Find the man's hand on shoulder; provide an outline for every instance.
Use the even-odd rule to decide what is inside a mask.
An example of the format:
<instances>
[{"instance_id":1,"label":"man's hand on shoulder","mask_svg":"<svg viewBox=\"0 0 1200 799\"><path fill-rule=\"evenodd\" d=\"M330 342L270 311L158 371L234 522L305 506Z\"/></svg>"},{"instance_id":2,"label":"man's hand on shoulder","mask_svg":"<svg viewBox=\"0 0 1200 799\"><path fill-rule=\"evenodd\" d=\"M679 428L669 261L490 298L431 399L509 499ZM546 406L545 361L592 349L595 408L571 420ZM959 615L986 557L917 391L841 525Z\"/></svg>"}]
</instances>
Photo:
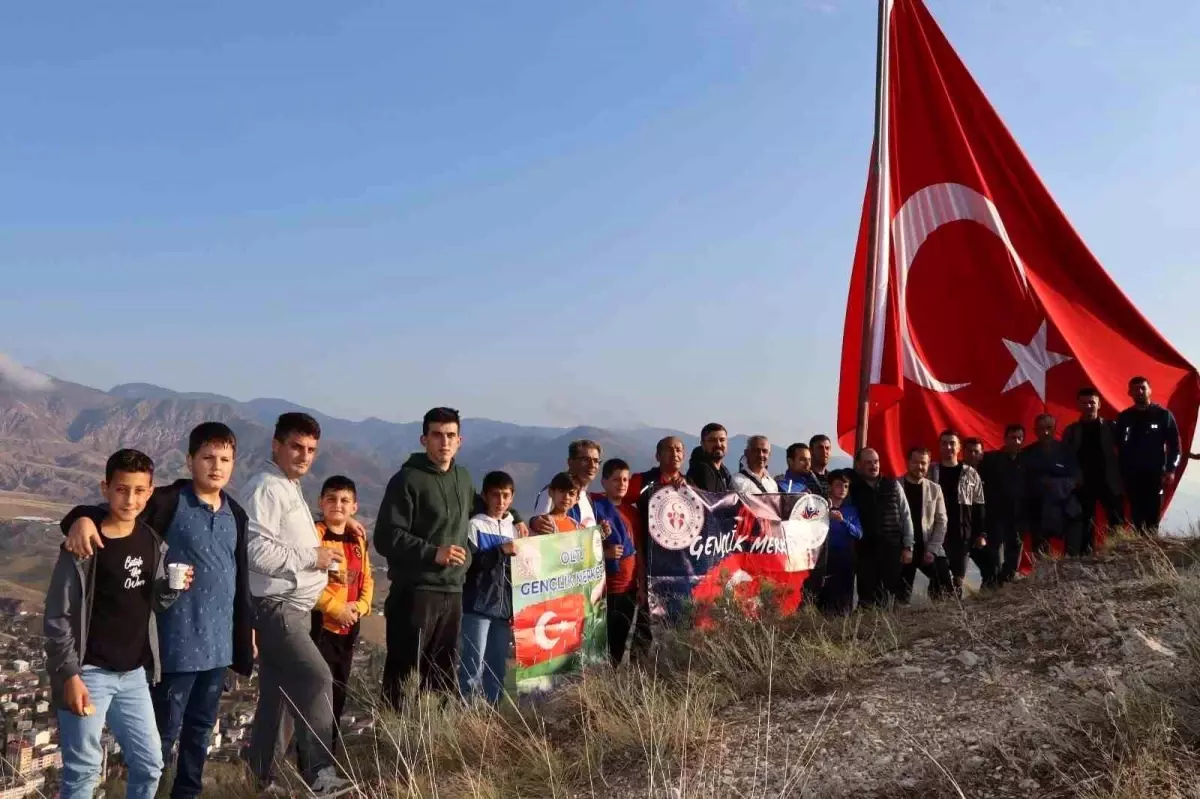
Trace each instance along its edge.
<instances>
[{"instance_id":1,"label":"man's hand on shoulder","mask_svg":"<svg viewBox=\"0 0 1200 799\"><path fill-rule=\"evenodd\" d=\"M345 526L350 533L356 536L364 538L366 537L366 529L357 519L351 518L346 521Z\"/></svg>"},{"instance_id":2,"label":"man's hand on shoulder","mask_svg":"<svg viewBox=\"0 0 1200 799\"><path fill-rule=\"evenodd\" d=\"M531 532L535 535L544 535L556 532L555 526L551 518L547 515L534 516L530 523Z\"/></svg>"},{"instance_id":3,"label":"man's hand on shoulder","mask_svg":"<svg viewBox=\"0 0 1200 799\"><path fill-rule=\"evenodd\" d=\"M67 551L78 557L86 559L91 557L96 549L105 547L96 524L90 518L83 516L73 523L68 534L65 545Z\"/></svg>"}]
</instances>

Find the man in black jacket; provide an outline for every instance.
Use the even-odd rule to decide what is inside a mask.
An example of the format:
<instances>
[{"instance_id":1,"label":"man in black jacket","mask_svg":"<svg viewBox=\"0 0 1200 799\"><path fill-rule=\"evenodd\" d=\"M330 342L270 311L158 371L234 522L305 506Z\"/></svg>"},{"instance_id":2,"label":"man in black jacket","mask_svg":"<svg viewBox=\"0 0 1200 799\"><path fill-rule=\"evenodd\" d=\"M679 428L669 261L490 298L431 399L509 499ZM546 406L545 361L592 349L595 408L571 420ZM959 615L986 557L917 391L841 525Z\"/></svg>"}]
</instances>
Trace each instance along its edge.
<instances>
[{"instance_id":1,"label":"man in black jacket","mask_svg":"<svg viewBox=\"0 0 1200 799\"><path fill-rule=\"evenodd\" d=\"M1173 485L1180 461L1181 443L1176 421L1170 410L1151 401L1151 387L1146 377L1135 377L1129 383L1129 394L1135 404L1119 414L1116 423L1119 468L1130 507L1130 522L1137 529L1150 534L1157 534L1164 491Z\"/></svg>"},{"instance_id":2,"label":"man in black jacket","mask_svg":"<svg viewBox=\"0 0 1200 799\"><path fill-rule=\"evenodd\" d=\"M732 491L732 473L722 464L728 448L728 434L725 428L717 423L709 423L704 426L701 432L701 445L693 450L687 474L687 478L696 488L713 493L726 493Z\"/></svg>"},{"instance_id":3,"label":"man in black jacket","mask_svg":"<svg viewBox=\"0 0 1200 799\"><path fill-rule=\"evenodd\" d=\"M1028 525L1027 496L1029 483L1022 454L1026 430L1022 424L1008 424L1005 430L1003 450L985 454L978 470L983 482L986 504L985 523L987 548L991 553L990 561L998 566L994 583L1001 584L1014 578L1019 567L1022 550L1022 536Z\"/></svg>"},{"instance_id":4,"label":"man in black jacket","mask_svg":"<svg viewBox=\"0 0 1200 799\"><path fill-rule=\"evenodd\" d=\"M864 534L856 546L857 593L859 606L888 607L892 596L901 592L901 566L911 563L914 540L914 528L909 505L899 482L895 479L881 476L879 455L874 449L866 448L858 453L855 463L857 477L851 487L851 502L858 511Z\"/></svg>"},{"instance_id":5,"label":"man in black jacket","mask_svg":"<svg viewBox=\"0 0 1200 799\"><path fill-rule=\"evenodd\" d=\"M177 740L179 748L171 799L193 799L201 794L202 775L227 667L249 677L255 659L247 550L247 513L224 490L232 474L236 452L236 436L227 425L208 421L190 431L187 458L192 477L155 490L139 518L168 544L167 561L189 564L195 568L194 588L158 617L162 678L151 692L166 763ZM62 520L62 530L69 533L65 549L80 557L90 557L94 547L104 546L96 530L107 511L100 507L79 506Z\"/></svg>"},{"instance_id":6,"label":"man in black jacket","mask_svg":"<svg viewBox=\"0 0 1200 799\"><path fill-rule=\"evenodd\" d=\"M1121 526L1123 517L1115 426L1099 416L1101 400L1099 392L1093 386L1079 389L1077 396L1080 418L1066 427L1062 436L1062 443L1074 453L1082 475L1082 482L1077 492L1082 511L1079 524L1071 526L1067 544L1067 555L1089 554L1093 548L1096 511L1097 503L1103 507L1109 526Z\"/></svg>"}]
</instances>

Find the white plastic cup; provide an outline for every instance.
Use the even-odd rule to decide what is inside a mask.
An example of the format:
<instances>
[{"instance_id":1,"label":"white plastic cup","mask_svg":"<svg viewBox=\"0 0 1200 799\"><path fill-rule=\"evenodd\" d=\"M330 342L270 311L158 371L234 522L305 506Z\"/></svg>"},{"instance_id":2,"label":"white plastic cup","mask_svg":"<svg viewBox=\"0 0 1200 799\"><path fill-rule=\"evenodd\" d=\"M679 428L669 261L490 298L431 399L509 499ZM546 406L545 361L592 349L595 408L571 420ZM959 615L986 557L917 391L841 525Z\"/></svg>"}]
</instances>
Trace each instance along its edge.
<instances>
[{"instance_id":1,"label":"white plastic cup","mask_svg":"<svg viewBox=\"0 0 1200 799\"><path fill-rule=\"evenodd\" d=\"M341 569L341 561L336 560L332 560L328 567L328 572L332 574L340 573Z\"/></svg>"},{"instance_id":2,"label":"white plastic cup","mask_svg":"<svg viewBox=\"0 0 1200 799\"><path fill-rule=\"evenodd\" d=\"M190 565L181 563L172 563L167 565L168 579L168 585L171 590L183 590L186 585L186 578Z\"/></svg>"}]
</instances>

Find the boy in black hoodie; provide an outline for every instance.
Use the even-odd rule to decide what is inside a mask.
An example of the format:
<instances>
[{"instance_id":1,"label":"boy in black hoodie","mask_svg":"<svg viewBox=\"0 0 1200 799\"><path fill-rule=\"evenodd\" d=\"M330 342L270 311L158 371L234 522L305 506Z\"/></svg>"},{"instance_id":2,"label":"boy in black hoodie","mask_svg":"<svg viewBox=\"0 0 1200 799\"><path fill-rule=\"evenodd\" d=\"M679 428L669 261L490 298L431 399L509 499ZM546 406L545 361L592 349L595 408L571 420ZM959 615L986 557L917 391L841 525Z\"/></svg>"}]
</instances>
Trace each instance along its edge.
<instances>
[{"instance_id":1,"label":"boy in black hoodie","mask_svg":"<svg viewBox=\"0 0 1200 799\"><path fill-rule=\"evenodd\" d=\"M462 589L469 564L468 533L474 492L469 472L453 460L461 444L459 411L449 408L434 408L424 416L421 442L426 452L414 453L388 484L376 522L375 548L387 558L391 587L385 605L387 654L383 679L383 697L394 709L400 706L404 683L413 670L418 669L421 689L449 693L456 690L462 615Z\"/></svg>"}]
</instances>

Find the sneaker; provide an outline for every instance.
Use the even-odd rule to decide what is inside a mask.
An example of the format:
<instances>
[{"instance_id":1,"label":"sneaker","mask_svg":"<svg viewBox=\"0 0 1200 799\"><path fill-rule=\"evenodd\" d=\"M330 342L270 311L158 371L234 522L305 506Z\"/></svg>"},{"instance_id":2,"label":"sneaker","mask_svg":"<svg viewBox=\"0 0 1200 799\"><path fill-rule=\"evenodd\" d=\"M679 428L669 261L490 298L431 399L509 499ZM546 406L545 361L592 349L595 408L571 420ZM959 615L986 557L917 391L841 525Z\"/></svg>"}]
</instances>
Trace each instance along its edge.
<instances>
[{"instance_id":1,"label":"sneaker","mask_svg":"<svg viewBox=\"0 0 1200 799\"><path fill-rule=\"evenodd\" d=\"M292 792L285 786L273 780L265 785L259 792L261 796L276 797L285 797L290 796Z\"/></svg>"},{"instance_id":2,"label":"sneaker","mask_svg":"<svg viewBox=\"0 0 1200 799\"><path fill-rule=\"evenodd\" d=\"M337 775L336 768L329 766L319 772L311 787L313 794L317 796L329 796L345 790L352 787L352 782Z\"/></svg>"}]
</instances>

